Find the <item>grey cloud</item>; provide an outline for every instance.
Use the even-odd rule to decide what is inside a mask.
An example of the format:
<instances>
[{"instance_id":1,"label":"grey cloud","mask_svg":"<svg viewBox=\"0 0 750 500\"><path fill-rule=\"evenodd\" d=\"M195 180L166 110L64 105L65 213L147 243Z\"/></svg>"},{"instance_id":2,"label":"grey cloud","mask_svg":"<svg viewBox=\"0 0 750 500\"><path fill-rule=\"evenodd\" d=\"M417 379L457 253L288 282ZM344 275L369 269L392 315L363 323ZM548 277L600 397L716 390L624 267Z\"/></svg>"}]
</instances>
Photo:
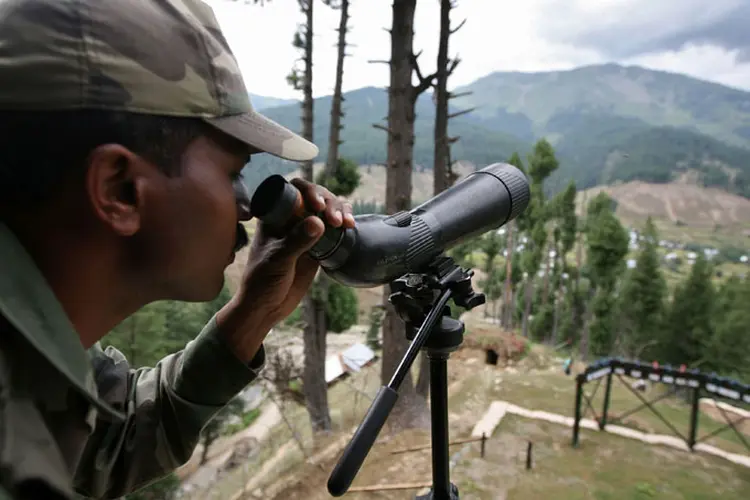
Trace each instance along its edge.
<instances>
[{"instance_id":1,"label":"grey cloud","mask_svg":"<svg viewBox=\"0 0 750 500\"><path fill-rule=\"evenodd\" d=\"M539 34L550 42L569 44L576 47L592 49L609 58L623 59L640 55L679 49L690 43L715 45L725 49L738 51L738 62L750 62L750 0L631 0L595 10L586 9L569 0L548 0L539 23Z\"/></svg>"}]
</instances>

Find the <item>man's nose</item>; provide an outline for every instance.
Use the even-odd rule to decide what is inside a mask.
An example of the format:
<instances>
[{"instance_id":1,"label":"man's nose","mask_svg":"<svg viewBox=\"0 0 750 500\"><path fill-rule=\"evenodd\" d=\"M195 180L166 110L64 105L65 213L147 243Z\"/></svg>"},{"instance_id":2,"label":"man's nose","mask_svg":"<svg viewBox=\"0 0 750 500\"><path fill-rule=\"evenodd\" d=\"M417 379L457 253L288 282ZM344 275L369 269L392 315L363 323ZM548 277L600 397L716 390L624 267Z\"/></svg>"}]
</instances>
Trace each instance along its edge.
<instances>
[{"instance_id":1,"label":"man's nose","mask_svg":"<svg viewBox=\"0 0 750 500\"><path fill-rule=\"evenodd\" d=\"M246 221L251 219L252 217L250 210L250 197L246 185L239 179L234 181L234 189L238 212L239 221Z\"/></svg>"}]
</instances>

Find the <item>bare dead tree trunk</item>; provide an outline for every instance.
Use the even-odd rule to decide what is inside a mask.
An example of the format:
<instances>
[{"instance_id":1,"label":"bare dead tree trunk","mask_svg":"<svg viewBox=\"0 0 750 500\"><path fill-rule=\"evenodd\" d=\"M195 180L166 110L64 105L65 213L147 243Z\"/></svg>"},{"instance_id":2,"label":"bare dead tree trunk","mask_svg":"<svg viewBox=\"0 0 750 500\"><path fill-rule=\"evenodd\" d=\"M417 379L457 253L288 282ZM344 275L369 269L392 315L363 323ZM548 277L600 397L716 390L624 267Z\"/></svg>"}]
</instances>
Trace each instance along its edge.
<instances>
[{"instance_id":1,"label":"bare dead tree trunk","mask_svg":"<svg viewBox=\"0 0 750 500\"><path fill-rule=\"evenodd\" d=\"M546 306L548 302L549 288L550 261L549 255L550 251L549 252L550 245L547 243L545 243L543 250L544 278L543 276L542 306L542 307Z\"/></svg>"},{"instance_id":2,"label":"bare dead tree trunk","mask_svg":"<svg viewBox=\"0 0 750 500\"><path fill-rule=\"evenodd\" d=\"M506 259L506 270L505 291L503 300L502 317L502 326L508 330L512 329L513 296L512 287L512 262L514 255L514 222L512 221L507 224L507 230L508 234L507 238Z\"/></svg>"},{"instance_id":3,"label":"bare dead tree trunk","mask_svg":"<svg viewBox=\"0 0 750 500\"><path fill-rule=\"evenodd\" d=\"M560 306L561 299L559 290L555 290L553 293L554 301L554 305L553 326L551 338L552 338L552 344L555 345L559 342L558 333L559 320Z\"/></svg>"},{"instance_id":4,"label":"bare dead tree trunk","mask_svg":"<svg viewBox=\"0 0 750 500\"><path fill-rule=\"evenodd\" d=\"M392 13L390 75L388 124L386 130L388 138L386 194L385 208L387 215L410 209L412 188L412 168L414 135L415 105L417 97L431 85L434 75L424 78L419 69L416 56L413 52L413 28L416 0L393 0ZM408 345L405 335L404 325L387 299L390 294L390 287L385 285L383 300L386 312L383 324L383 349L381 377L383 384L387 384L394 372ZM388 420L393 430L416 427L425 427L429 425L426 402L416 391L411 375L407 374L400 388L399 400ZM419 82L416 86L412 85L412 73L417 72Z\"/></svg>"},{"instance_id":5,"label":"bare dead tree trunk","mask_svg":"<svg viewBox=\"0 0 750 500\"><path fill-rule=\"evenodd\" d=\"M347 26L349 15L349 0L342 0L340 6L341 12L338 30L337 57L336 75L331 110L328 152L325 173L328 178L335 174L339 157L339 147L342 142L340 139L340 132L342 128L341 119L344 115L342 109L342 103L344 99L342 93L342 89L344 66L344 61L346 54L346 40Z\"/></svg>"},{"instance_id":6,"label":"bare dead tree trunk","mask_svg":"<svg viewBox=\"0 0 750 500\"><path fill-rule=\"evenodd\" d=\"M314 0L298 0L300 7L305 15L304 50L304 61L305 69L303 77L302 130L302 134L304 138L312 142L313 140L313 98L312 94L313 82L313 10ZM307 180L313 181L313 160L303 162L302 169L303 177Z\"/></svg>"},{"instance_id":7,"label":"bare dead tree trunk","mask_svg":"<svg viewBox=\"0 0 750 500\"><path fill-rule=\"evenodd\" d=\"M533 280L534 278L530 272L525 283L525 301L523 318L522 325L522 333L524 337L529 338L528 330L529 332L529 318L532 304L533 292Z\"/></svg>"},{"instance_id":8,"label":"bare dead tree trunk","mask_svg":"<svg viewBox=\"0 0 750 500\"><path fill-rule=\"evenodd\" d=\"M448 138L448 102L447 83L449 71L448 47L450 32L450 20L451 0L441 0L440 30L439 47L437 58L437 66L434 94L436 111L434 129L434 154L433 177L433 191L435 195L443 191L449 187L447 174L448 162L450 157Z\"/></svg>"},{"instance_id":9,"label":"bare dead tree trunk","mask_svg":"<svg viewBox=\"0 0 750 500\"><path fill-rule=\"evenodd\" d=\"M434 99L436 111L434 129L433 190L435 196L452 185L456 179L451 169L451 162L450 145L459 138L452 139L448 137L448 121L450 117L448 110L448 102L451 97L447 89L448 79L461 61L457 58L451 60L448 55L449 37L461 27L463 23L452 30L450 24L450 12L453 7L452 0L441 0L440 30L434 90ZM429 361L425 354L421 352L419 374L416 387L417 393L426 399L429 391Z\"/></svg>"},{"instance_id":10,"label":"bare dead tree trunk","mask_svg":"<svg viewBox=\"0 0 750 500\"><path fill-rule=\"evenodd\" d=\"M303 392L313 432L328 431L332 428L329 411L325 378L326 335L327 329L325 318L325 301L319 297L324 291L315 291L316 284L304 298L302 302L304 324L303 333L304 351ZM303 93L302 110L302 136L312 142L313 138L313 98L312 94L313 72L313 0L298 0L299 7L306 19L302 31L295 34L293 45L303 51L304 68L301 77L295 68L287 79L295 89L301 89ZM301 169L302 177L306 180L313 182L313 161L303 162Z\"/></svg>"}]
</instances>

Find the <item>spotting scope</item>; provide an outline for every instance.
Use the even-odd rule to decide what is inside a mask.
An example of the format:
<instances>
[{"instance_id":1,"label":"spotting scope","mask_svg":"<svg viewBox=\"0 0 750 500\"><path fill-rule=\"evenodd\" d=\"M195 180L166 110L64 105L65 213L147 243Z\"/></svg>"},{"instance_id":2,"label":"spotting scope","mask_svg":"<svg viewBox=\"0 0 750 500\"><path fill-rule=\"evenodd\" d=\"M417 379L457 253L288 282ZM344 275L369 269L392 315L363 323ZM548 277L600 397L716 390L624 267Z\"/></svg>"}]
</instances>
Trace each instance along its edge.
<instances>
[{"instance_id":1,"label":"spotting scope","mask_svg":"<svg viewBox=\"0 0 750 500\"><path fill-rule=\"evenodd\" d=\"M312 249L308 252L331 278L346 286L364 288L384 285L407 273L416 273L444 251L466 240L503 225L512 220L525 210L530 200L529 182L521 170L507 163L496 163L473 172L451 187L409 211L402 211L392 215L370 214L355 216L356 228L335 228L327 225L324 234ZM271 175L260 184L251 199L250 213L270 228L280 228L294 223L311 214L305 209L300 192L281 175Z\"/></svg>"}]
</instances>

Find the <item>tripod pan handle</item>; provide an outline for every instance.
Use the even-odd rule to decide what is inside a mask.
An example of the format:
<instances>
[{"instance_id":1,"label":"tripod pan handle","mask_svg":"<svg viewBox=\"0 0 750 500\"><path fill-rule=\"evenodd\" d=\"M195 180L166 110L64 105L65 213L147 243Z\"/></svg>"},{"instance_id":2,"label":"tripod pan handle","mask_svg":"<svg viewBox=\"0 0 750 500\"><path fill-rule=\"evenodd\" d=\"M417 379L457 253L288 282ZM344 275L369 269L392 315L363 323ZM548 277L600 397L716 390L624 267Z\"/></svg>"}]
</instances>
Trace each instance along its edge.
<instances>
[{"instance_id":1,"label":"tripod pan handle","mask_svg":"<svg viewBox=\"0 0 750 500\"><path fill-rule=\"evenodd\" d=\"M387 386L382 386L367 412L365 417L347 446L329 478L327 485L329 493L335 497L339 497L346 493L368 454L388 416L393 408L398 398L398 393L393 389Z\"/></svg>"}]
</instances>

